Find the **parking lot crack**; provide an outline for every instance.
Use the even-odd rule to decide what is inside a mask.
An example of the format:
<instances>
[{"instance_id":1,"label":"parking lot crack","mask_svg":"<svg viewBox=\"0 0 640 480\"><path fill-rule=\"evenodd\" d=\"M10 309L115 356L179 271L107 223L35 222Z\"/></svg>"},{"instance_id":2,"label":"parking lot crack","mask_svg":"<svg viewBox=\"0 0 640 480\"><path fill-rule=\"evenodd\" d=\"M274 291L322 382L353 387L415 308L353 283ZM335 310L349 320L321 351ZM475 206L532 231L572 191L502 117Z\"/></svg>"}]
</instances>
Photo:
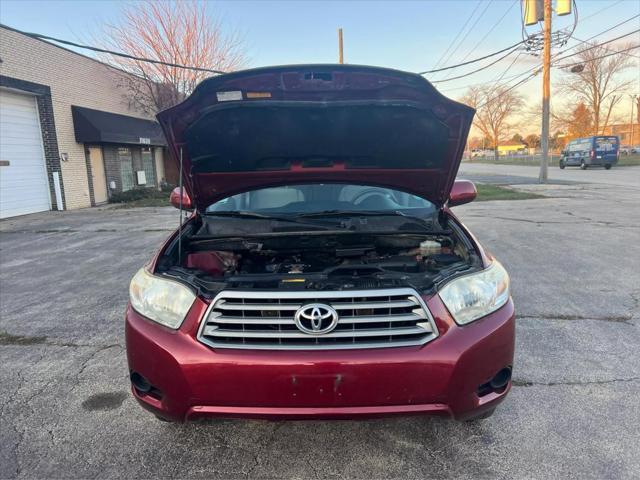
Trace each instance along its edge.
<instances>
[{"instance_id":1,"label":"parking lot crack","mask_svg":"<svg viewBox=\"0 0 640 480\"><path fill-rule=\"evenodd\" d=\"M639 376L626 378L605 380L583 381L552 382L538 382L514 379L513 384L514 387L522 387L545 386L553 387L554 386L575 386L598 385L605 385L609 384L630 382L639 381L640 377Z\"/></svg>"},{"instance_id":2,"label":"parking lot crack","mask_svg":"<svg viewBox=\"0 0 640 480\"><path fill-rule=\"evenodd\" d=\"M74 376L75 381L73 387L70 389L73 390L80 384L80 379L82 375L88 366L91 361L100 353L106 350L117 347L121 350L123 350L122 346L118 344L113 344L111 345L106 345L98 348L87 357L82 363L78 371Z\"/></svg>"},{"instance_id":3,"label":"parking lot crack","mask_svg":"<svg viewBox=\"0 0 640 480\"><path fill-rule=\"evenodd\" d=\"M600 316L602 317L594 316L573 315L565 314L533 314L531 315L517 315L517 320L526 320L530 319L535 320L547 320L570 321L588 320L610 322L617 323L621 323L629 325L634 325L629 322L634 316L630 314L609 316Z\"/></svg>"},{"instance_id":4,"label":"parking lot crack","mask_svg":"<svg viewBox=\"0 0 640 480\"><path fill-rule=\"evenodd\" d=\"M16 464L16 477L21 474L20 450L24 442L26 434L26 428L19 429L17 424L15 412L12 416L5 415L5 410L20 396L22 391L32 385L32 382L28 381L19 369L16 373L19 380L18 386L11 398L3 405L1 417L9 422L8 418L11 417L11 426L18 437L14 447L14 456ZM31 412L30 416L34 416L36 412L31 405L31 401L38 395L42 393L47 386L52 382L50 381L29 396L24 400L19 402L19 406L25 405ZM43 349L37 359L31 363L30 367L36 367L45 357L45 353Z\"/></svg>"},{"instance_id":5,"label":"parking lot crack","mask_svg":"<svg viewBox=\"0 0 640 480\"><path fill-rule=\"evenodd\" d=\"M590 225L605 226L609 227L614 226L617 228L638 228L632 225L622 224L612 221L594 220L583 217L574 216L578 221L556 220L537 220L533 219L508 217L492 215L492 219L496 219L517 222L532 224L539 226L546 225ZM486 215L481 215L467 214L466 217L486 218Z\"/></svg>"},{"instance_id":6,"label":"parking lot crack","mask_svg":"<svg viewBox=\"0 0 640 480\"><path fill-rule=\"evenodd\" d=\"M117 346L122 348L122 346L118 344L97 345L93 344L86 344L71 342L49 340L49 337L42 335L37 336L19 335L11 334L5 331L0 331L0 345L15 346L28 346L39 345L59 347L80 348L94 348L105 349Z\"/></svg>"},{"instance_id":7,"label":"parking lot crack","mask_svg":"<svg viewBox=\"0 0 640 480\"><path fill-rule=\"evenodd\" d=\"M320 478L319 473L315 466L311 460L307 458L305 458L305 461L313 473L315 478L318 479Z\"/></svg>"}]
</instances>

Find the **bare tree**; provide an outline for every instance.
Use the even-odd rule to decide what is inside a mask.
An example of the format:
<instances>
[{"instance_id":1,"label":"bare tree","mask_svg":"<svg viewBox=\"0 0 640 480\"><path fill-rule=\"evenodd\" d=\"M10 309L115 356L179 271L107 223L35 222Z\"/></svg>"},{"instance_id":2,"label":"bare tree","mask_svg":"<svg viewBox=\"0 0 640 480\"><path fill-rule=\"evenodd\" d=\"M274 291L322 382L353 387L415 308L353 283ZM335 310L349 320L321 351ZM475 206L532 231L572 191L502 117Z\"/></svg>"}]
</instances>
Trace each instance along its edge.
<instances>
[{"instance_id":1,"label":"bare tree","mask_svg":"<svg viewBox=\"0 0 640 480\"><path fill-rule=\"evenodd\" d=\"M534 134L528 134L524 141L530 149L531 148L536 149L534 148L539 148L541 143L540 139L540 135Z\"/></svg>"},{"instance_id":2,"label":"bare tree","mask_svg":"<svg viewBox=\"0 0 640 480\"><path fill-rule=\"evenodd\" d=\"M208 12L206 2L198 3L194 0L183 0L175 2L146 0L126 5L119 22L105 25L103 42L107 48L124 52L134 56L170 63L223 71L231 71L242 66L245 61L245 47L237 33L224 31L221 21ZM116 56L106 56L105 61L134 75L124 81L129 101L136 109L152 114L178 103L191 93L199 82L212 73L139 61Z\"/></svg>"},{"instance_id":3,"label":"bare tree","mask_svg":"<svg viewBox=\"0 0 640 480\"><path fill-rule=\"evenodd\" d=\"M610 54L612 49L601 46L596 43L590 43L582 50L576 53L574 63L582 62L583 68L566 73L559 83L559 90L561 94L567 95L584 104L592 116L591 122L593 134L600 134L608 125L615 107L623 98L623 94L633 83L633 79L624 79L620 74L631 65L630 58L626 53L621 52L601 58L605 55ZM624 45L620 50L629 47Z\"/></svg>"},{"instance_id":4,"label":"bare tree","mask_svg":"<svg viewBox=\"0 0 640 480\"><path fill-rule=\"evenodd\" d=\"M510 129L514 126L511 122L514 115L518 113L524 104L522 96L513 90L509 90L505 87L495 87L490 85L479 87L470 87L466 95L460 100L464 103L476 108L476 112L473 123L476 128L487 138L488 138L493 149L497 150L498 144L505 139Z\"/></svg>"}]
</instances>

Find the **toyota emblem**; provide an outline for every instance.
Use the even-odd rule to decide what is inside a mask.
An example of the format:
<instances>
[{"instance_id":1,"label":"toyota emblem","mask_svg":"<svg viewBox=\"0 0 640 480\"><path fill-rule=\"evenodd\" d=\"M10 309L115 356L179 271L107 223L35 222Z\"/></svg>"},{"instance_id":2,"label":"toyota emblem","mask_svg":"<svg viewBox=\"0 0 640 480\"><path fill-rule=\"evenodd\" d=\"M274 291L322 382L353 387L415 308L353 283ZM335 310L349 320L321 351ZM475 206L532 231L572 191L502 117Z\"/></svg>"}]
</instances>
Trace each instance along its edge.
<instances>
[{"instance_id":1,"label":"toyota emblem","mask_svg":"<svg viewBox=\"0 0 640 480\"><path fill-rule=\"evenodd\" d=\"M307 304L298 309L295 314L294 319L297 328L303 332L312 335L321 335L329 333L337 326L338 320L338 314L335 309L328 305L324 304Z\"/></svg>"}]
</instances>

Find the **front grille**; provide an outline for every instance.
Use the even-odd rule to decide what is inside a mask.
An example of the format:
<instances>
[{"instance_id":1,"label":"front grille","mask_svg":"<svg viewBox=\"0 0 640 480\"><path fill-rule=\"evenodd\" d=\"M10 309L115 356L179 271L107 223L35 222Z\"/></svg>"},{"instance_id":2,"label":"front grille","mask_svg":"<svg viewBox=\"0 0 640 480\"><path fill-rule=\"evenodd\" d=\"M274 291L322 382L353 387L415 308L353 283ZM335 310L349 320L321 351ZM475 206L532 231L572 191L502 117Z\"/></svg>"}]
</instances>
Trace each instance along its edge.
<instances>
[{"instance_id":1,"label":"front grille","mask_svg":"<svg viewBox=\"0 0 640 480\"><path fill-rule=\"evenodd\" d=\"M215 348L271 349L276 350L299 349L350 349L392 347L421 345L439 336L437 328L424 302L413 289L398 289L319 292L303 291L299 292L225 291L216 296L208 310L198 333L198 341ZM297 326L294 319L297 310L306 305L316 303L331 306L338 314L338 323L331 332L323 334L311 334L301 331Z\"/></svg>"}]
</instances>

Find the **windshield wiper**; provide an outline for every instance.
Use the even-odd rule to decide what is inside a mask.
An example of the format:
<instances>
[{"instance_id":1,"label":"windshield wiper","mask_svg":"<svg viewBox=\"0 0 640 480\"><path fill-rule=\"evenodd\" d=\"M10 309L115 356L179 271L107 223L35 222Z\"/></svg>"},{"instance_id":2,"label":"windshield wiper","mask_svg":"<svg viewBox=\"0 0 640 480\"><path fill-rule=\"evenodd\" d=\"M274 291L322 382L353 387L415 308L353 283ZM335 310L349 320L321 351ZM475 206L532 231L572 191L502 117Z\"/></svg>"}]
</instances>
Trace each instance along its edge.
<instances>
[{"instance_id":1,"label":"windshield wiper","mask_svg":"<svg viewBox=\"0 0 640 480\"><path fill-rule=\"evenodd\" d=\"M313 225L301 221L296 218L275 216L267 215L254 212L240 211L220 211L218 212L207 212L205 216L217 216L224 217L245 218L250 219L271 220L276 221L293 223L297 224L302 225L312 226L317 228L318 226L314 224Z\"/></svg>"},{"instance_id":2,"label":"windshield wiper","mask_svg":"<svg viewBox=\"0 0 640 480\"><path fill-rule=\"evenodd\" d=\"M213 212L206 212L206 216L220 216L233 217L252 218L272 220L274 219L281 220L294 220L292 219L286 219L278 217L269 216L267 215L254 212L242 211L215 211Z\"/></svg>"},{"instance_id":3,"label":"windshield wiper","mask_svg":"<svg viewBox=\"0 0 640 480\"><path fill-rule=\"evenodd\" d=\"M295 217L300 218L308 218L355 217L361 217L368 216L375 217L386 216L401 217L415 221L425 227L431 229L433 226L430 221L416 216L409 215L401 211L396 210L392 211L388 210L383 210L379 211L373 210L367 210L363 211L355 210L327 210L325 211L315 212L300 214Z\"/></svg>"}]
</instances>

